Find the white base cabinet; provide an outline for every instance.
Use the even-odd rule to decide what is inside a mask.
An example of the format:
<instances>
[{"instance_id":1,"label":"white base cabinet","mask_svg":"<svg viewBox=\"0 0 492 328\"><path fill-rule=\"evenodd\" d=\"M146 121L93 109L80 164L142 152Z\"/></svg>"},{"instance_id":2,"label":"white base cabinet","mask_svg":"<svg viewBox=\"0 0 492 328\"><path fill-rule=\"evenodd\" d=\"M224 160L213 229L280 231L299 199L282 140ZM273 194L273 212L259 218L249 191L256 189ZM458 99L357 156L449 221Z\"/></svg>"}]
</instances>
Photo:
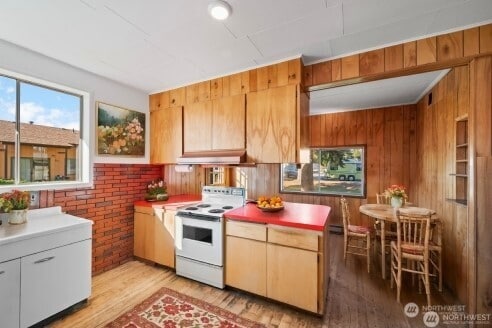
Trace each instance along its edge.
<instances>
[{"instance_id":1,"label":"white base cabinet","mask_svg":"<svg viewBox=\"0 0 492 328\"><path fill-rule=\"evenodd\" d=\"M0 327L17 328L25 328L33 325L88 298L91 293L91 259L92 237L92 221L62 213L60 207L51 208L29 211L27 223L20 225L5 225L0 230Z\"/></svg>"},{"instance_id":2,"label":"white base cabinet","mask_svg":"<svg viewBox=\"0 0 492 328\"><path fill-rule=\"evenodd\" d=\"M86 264L91 263L91 239L49 250L21 258L21 291L20 295L21 303L21 327L28 327L85 299L90 295L91 286L89 277L91 276L91 266Z\"/></svg>"},{"instance_id":3,"label":"white base cabinet","mask_svg":"<svg viewBox=\"0 0 492 328\"><path fill-rule=\"evenodd\" d=\"M20 260L18 259L13 260L0 263L0 327L19 327L19 314L20 296L19 292L20 288Z\"/></svg>"}]
</instances>

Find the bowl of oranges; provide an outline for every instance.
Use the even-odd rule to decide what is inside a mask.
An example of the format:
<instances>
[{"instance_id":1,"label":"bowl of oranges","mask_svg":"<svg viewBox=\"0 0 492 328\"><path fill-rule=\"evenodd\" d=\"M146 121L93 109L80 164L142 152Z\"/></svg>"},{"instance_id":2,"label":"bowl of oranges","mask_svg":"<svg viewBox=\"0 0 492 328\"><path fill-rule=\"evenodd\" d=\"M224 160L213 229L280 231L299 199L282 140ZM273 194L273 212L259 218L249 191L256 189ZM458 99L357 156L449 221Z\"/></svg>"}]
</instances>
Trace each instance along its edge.
<instances>
[{"instance_id":1,"label":"bowl of oranges","mask_svg":"<svg viewBox=\"0 0 492 328\"><path fill-rule=\"evenodd\" d=\"M268 197L264 196L262 196L258 198L257 203L257 209L258 207L261 211L268 212L275 212L279 211L283 209L283 203L281 197L277 196Z\"/></svg>"}]
</instances>

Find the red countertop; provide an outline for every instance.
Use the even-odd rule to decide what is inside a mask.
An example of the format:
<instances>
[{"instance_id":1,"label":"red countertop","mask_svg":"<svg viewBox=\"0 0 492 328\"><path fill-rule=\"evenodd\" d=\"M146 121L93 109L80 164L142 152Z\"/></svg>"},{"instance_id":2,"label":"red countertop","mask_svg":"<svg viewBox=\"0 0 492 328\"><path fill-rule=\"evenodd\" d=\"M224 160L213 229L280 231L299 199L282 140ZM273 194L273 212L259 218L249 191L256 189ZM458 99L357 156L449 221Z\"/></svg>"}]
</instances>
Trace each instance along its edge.
<instances>
[{"instance_id":1,"label":"red countertop","mask_svg":"<svg viewBox=\"0 0 492 328\"><path fill-rule=\"evenodd\" d=\"M191 203L195 203L201 201L201 195L195 195L185 194L183 195L177 195L169 196L169 199L165 201L159 201L149 202L145 200L139 200L134 202L134 206L155 207L170 209L175 209L178 207L186 205Z\"/></svg>"},{"instance_id":2,"label":"red countertop","mask_svg":"<svg viewBox=\"0 0 492 328\"><path fill-rule=\"evenodd\" d=\"M329 217L331 209L330 206L283 202L284 208L283 210L276 212L264 212L257 208L255 204L248 204L242 207L226 212L224 217L231 219L253 222L279 225L318 231L323 231L325 226L329 223Z\"/></svg>"}]
</instances>

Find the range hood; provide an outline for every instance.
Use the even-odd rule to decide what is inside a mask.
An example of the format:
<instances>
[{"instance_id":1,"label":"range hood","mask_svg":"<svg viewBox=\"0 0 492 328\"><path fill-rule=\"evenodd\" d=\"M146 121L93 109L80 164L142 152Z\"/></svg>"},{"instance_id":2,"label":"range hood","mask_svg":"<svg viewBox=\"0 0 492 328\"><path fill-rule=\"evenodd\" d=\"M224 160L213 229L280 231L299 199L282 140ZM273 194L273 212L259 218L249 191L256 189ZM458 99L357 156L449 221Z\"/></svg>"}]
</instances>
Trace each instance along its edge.
<instances>
[{"instance_id":1,"label":"range hood","mask_svg":"<svg viewBox=\"0 0 492 328\"><path fill-rule=\"evenodd\" d=\"M189 152L185 153L177 159L177 164L205 164L228 165L237 165L245 163L246 159L246 152L243 148L242 150L231 150L211 151Z\"/></svg>"}]
</instances>

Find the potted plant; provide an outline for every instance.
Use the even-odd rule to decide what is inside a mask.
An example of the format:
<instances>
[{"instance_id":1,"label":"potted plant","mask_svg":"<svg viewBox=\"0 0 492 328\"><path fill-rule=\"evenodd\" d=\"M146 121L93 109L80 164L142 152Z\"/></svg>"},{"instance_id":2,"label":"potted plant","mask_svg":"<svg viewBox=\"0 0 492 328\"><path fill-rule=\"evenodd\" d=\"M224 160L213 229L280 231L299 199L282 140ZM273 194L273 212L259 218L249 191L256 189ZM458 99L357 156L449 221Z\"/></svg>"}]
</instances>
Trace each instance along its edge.
<instances>
[{"instance_id":1,"label":"potted plant","mask_svg":"<svg viewBox=\"0 0 492 328\"><path fill-rule=\"evenodd\" d=\"M166 183L162 178L158 178L160 179L153 180L148 184L145 199L149 201L162 200L168 200L167 187Z\"/></svg>"},{"instance_id":2,"label":"potted plant","mask_svg":"<svg viewBox=\"0 0 492 328\"><path fill-rule=\"evenodd\" d=\"M30 193L27 191L13 190L10 192L0 194L0 207L3 212L10 213L9 218L9 224L21 224L27 222L27 211L29 207L31 198L30 197Z\"/></svg>"},{"instance_id":3,"label":"potted plant","mask_svg":"<svg viewBox=\"0 0 492 328\"><path fill-rule=\"evenodd\" d=\"M402 207L408 197L406 193L405 187L401 185L392 185L385 190L385 195L391 199L391 206L396 209Z\"/></svg>"}]
</instances>

